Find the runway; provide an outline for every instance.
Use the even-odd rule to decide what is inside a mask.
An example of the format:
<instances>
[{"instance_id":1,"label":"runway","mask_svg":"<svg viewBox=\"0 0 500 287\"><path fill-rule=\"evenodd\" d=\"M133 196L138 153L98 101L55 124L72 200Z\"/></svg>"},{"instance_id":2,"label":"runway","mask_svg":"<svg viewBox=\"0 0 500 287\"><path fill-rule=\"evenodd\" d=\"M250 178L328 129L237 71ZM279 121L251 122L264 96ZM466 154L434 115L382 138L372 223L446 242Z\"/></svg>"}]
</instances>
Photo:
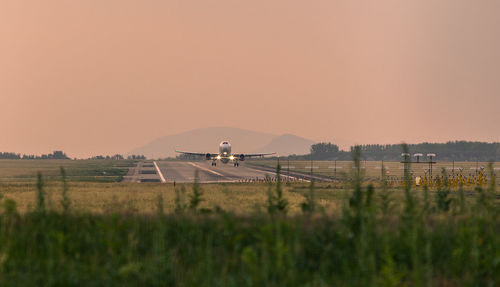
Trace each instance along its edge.
<instances>
[{"instance_id":1,"label":"runway","mask_svg":"<svg viewBox=\"0 0 500 287\"><path fill-rule=\"evenodd\" d=\"M138 162L136 166L130 168L127 174L122 181L125 182L161 182L163 181L159 174L155 164L153 161L146 161L142 162Z\"/></svg>"},{"instance_id":2,"label":"runway","mask_svg":"<svg viewBox=\"0 0 500 287\"><path fill-rule=\"evenodd\" d=\"M148 161L138 162L136 166L130 168L128 174L123 178L123 182L154 182L171 183L175 182L180 183L193 182L195 177L195 171L198 170L198 178L200 183L235 182L259 182L264 180L268 176L274 181L276 177L275 171L272 169L249 165L244 162L240 162L240 167L235 167L230 163L226 164L218 163L217 166L211 166L211 161L158 161L146 160ZM284 180L299 181L308 181L310 178L306 175L290 172L289 175L282 173L280 177ZM321 177L314 180L321 181Z\"/></svg>"},{"instance_id":3,"label":"runway","mask_svg":"<svg viewBox=\"0 0 500 287\"><path fill-rule=\"evenodd\" d=\"M199 183L224 182L240 182L256 180L263 180L267 175L271 177L276 176L273 172L258 170L252 167L246 165L243 161L239 167L234 167L233 164L223 164L219 162L215 167L211 165L210 161L183 162L179 161L157 161L160 172L167 182L194 182L195 171L198 170Z\"/></svg>"}]
</instances>

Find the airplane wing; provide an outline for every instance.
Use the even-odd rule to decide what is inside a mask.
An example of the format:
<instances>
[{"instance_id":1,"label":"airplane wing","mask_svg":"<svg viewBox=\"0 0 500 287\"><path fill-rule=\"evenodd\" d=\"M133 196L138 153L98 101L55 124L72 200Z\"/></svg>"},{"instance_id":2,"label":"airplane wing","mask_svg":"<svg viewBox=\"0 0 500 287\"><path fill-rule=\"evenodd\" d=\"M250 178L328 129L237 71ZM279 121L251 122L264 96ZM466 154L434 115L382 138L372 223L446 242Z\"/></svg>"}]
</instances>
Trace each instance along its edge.
<instances>
[{"instance_id":1,"label":"airplane wing","mask_svg":"<svg viewBox=\"0 0 500 287\"><path fill-rule=\"evenodd\" d=\"M210 157L210 158L217 157L218 154L214 153L206 153L190 152L180 151L176 150L177 153L181 153L182 154L195 156Z\"/></svg>"},{"instance_id":2,"label":"airplane wing","mask_svg":"<svg viewBox=\"0 0 500 287\"><path fill-rule=\"evenodd\" d=\"M233 154L234 157L238 157L238 158L242 156L245 158L259 157L263 157L269 155L274 155L277 153L273 152L275 153L269 153L253 154L243 154L245 153L239 154Z\"/></svg>"}]
</instances>

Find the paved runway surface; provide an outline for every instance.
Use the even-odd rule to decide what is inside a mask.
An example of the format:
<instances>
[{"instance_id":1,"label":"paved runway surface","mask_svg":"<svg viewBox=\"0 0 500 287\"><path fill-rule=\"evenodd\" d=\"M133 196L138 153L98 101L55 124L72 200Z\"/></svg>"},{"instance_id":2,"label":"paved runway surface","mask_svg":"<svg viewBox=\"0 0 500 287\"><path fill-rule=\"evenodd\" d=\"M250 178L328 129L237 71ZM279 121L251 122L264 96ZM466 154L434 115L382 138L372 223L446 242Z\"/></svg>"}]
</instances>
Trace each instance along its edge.
<instances>
[{"instance_id":1,"label":"paved runway surface","mask_svg":"<svg viewBox=\"0 0 500 287\"><path fill-rule=\"evenodd\" d=\"M143 161L145 162L140 162L134 167L130 168L128 173L123 179L124 182L161 182L162 180L158 173L153 161Z\"/></svg>"},{"instance_id":2,"label":"paved runway surface","mask_svg":"<svg viewBox=\"0 0 500 287\"><path fill-rule=\"evenodd\" d=\"M201 183L218 182L236 182L253 180L257 179L261 180L265 178L266 174L272 177L275 175L273 172L261 171L245 165L245 163L240 163L240 167L234 167L232 163L224 164L218 162L216 167L211 166L211 162L209 161L186 162L170 161L156 161L161 172L167 182L193 182L194 178L195 170L199 170L199 179Z\"/></svg>"}]
</instances>

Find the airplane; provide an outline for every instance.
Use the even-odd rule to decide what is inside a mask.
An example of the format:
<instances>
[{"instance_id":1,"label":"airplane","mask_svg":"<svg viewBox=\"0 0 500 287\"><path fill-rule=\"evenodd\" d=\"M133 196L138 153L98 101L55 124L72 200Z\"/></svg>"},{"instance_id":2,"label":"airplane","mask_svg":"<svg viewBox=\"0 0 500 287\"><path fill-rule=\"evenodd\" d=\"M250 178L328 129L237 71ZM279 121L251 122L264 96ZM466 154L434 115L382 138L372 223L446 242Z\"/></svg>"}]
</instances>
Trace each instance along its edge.
<instances>
[{"instance_id":1,"label":"airplane","mask_svg":"<svg viewBox=\"0 0 500 287\"><path fill-rule=\"evenodd\" d=\"M263 157L267 155L273 155L277 153L246 154L240 153L231 153L231 146L229 141L222 141L219 146L219 153L204 153L188 152L180 151L176 150L177 153L186 154L184 155L204 156L206 160L212 160L212 166L216 166L217 160L220 160L223 164L227 164L229 161L233 162L235 167L238 167L240 161L244 161L246 158L259 157Z\"/></svg>"}]
</instances>

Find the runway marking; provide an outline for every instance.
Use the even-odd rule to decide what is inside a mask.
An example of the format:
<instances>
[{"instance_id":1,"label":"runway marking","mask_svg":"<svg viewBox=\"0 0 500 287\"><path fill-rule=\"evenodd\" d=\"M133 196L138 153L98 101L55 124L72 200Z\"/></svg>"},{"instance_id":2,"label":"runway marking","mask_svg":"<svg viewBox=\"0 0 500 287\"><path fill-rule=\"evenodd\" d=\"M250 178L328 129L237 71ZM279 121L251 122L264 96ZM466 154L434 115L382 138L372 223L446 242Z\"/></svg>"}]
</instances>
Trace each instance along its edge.
<instances>
[{"instance_id":1,"label":"runway marking","mask_svg":"<svg viewBox=\"0 0 500 287\"><path fill-rule=\"evenodd\" d=\"M274 173L274 172L269 171L265 171L254 168L250 166L246 165L245 167L254 171L258 172L262 174L267 175ZM284 170L282 168L280 176L283 177L291 179L293 179L302 180L298 177L292 176L283 174ZM309 182L308 180L304 180L302 181ZM286 173L286 170L285 171Z\"/></svg>"},{"instance_id":2,"label":"runway marking","mask_svg":"<svg viewBox=\"0 0 500 287\"><path fill-rule=\"evenodd\" d=\"M211 173L222 177L226 177L222 174L209 169L195 164L191 162L186 162L189 164L195 167Z\"/></svg>"},{"instance_id":3,"label":"runway marking","mask_svg":"<svg viewBox=\"0 0 500 287\"><path fill-rule=\"evenodd\" d=\"M153 163L157 171L157 172L159 175L162 183L165 183L166 181L166 180L163 175L156 162L155 160Z\"/></svg>"}]
</instances>

